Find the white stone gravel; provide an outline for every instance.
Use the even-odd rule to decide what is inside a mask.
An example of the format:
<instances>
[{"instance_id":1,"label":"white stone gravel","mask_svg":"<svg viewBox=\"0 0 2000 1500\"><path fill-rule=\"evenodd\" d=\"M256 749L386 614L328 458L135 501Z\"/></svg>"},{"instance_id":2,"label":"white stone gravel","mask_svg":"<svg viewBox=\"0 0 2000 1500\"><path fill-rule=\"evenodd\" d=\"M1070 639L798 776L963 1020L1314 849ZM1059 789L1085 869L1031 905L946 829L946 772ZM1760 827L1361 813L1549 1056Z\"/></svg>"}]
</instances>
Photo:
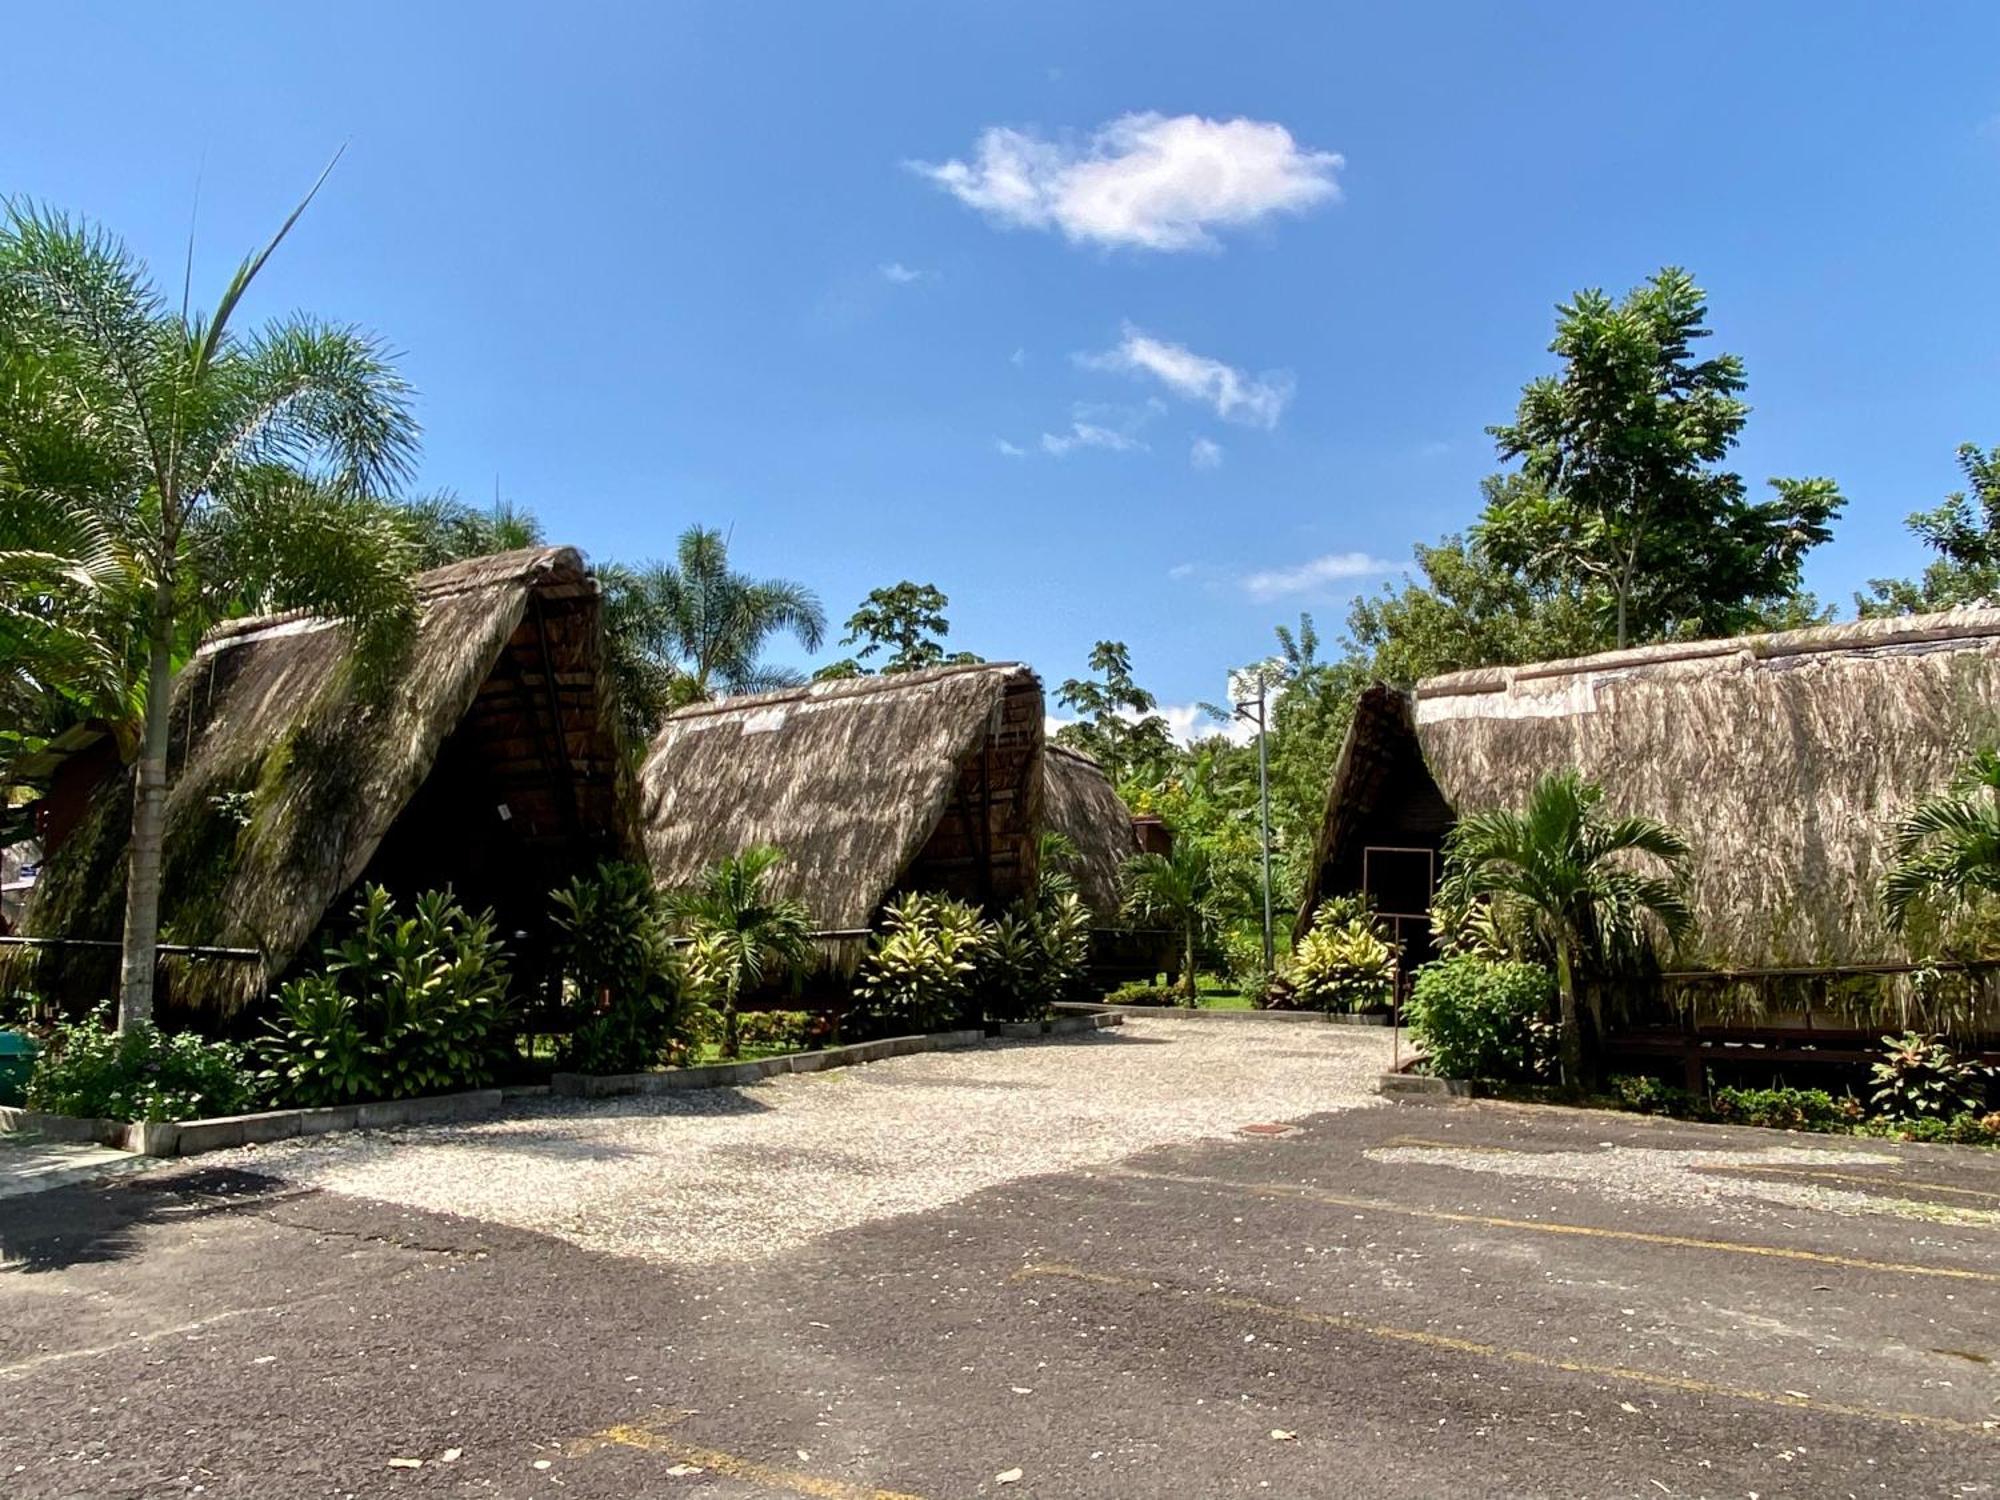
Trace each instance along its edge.
<instances>
[{"instance_id":1,"label":"white stone gravel","mask_svg":"<svg viewBox=\"0 0 2000 1500\"><path fill-rule=\"evenodd\" d=\"M1757 1149L1678 1149L1605 1145L1593 1150L1511 1150L1489 1147L1472 1150L1425 1146L1385 1147L1365 1153L1377 1162L1451 1168L1474 1174L1530 1179L1559 1186L1583 1196L1670 1205L1712 1212L1729 1205L1781 1205L1855 1216L1867 1215L1983 1227L2000 1227L2000 1214L1986 1209L1859 1191L1802 1175L1788 1180L1751 1175L1756 1167L1842 1173L1874 1172L1881 1187L1893 1187L1908 1163L1897 1155L1864 1149L1776 1146Z\"/></svg>"},{"instance_id":2,"label":"white stone gravel","mask_svg":"<svg viewBox=\"0 0 2000 1500\"><path fill-rule=\"evenodd\" d=\"M1113 1162L1148 1147L1228 1136L1241 1126L1375 1104L1374 1084L1389 1063L1391 1038L1383 1029L1190 1019L1141 1020L1091 1035L928 1054L820 1073L782 1076L745 1088L594 1101L551 1100L523 1107L505 1119L304 1139L205 1159L274 1175L292 1183L555 1234L585 1247L682 1264L766 1257L833 1231L900 1214L925 1211L1011 1179Z\"/></svg>"}]
</instances>

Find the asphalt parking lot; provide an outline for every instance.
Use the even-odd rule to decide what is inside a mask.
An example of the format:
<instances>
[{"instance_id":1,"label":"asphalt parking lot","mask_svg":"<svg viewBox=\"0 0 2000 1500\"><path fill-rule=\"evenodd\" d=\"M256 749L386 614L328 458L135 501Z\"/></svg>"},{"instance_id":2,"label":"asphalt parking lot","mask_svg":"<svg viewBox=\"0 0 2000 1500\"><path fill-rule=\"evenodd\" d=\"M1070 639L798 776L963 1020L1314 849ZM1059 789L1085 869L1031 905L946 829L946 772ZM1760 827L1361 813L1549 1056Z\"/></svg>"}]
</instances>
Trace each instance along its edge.
<instances>
[{"instance_id":1,"label":"asphalt parking lot","mask_svg":"<svg viewBox=\"0 0 2000 1500\"><path fill-rule=\"evenodd\" d=\"M1398 1104L1304 1117L1290 1130L1189 1138L1096 1164L1008 1179L932 1207L834 1229L773 1254L682 1263L592 1248L558 1234L361 1196L242 1164L186 1167L0 1205L0 1470L8 1496L359 1495L786 1497L1496 1495L1985 1495L2000 1485L2000 1164L1970 1149L1907 1147L1505 1106Z\"/></svg>"}]
</instances>

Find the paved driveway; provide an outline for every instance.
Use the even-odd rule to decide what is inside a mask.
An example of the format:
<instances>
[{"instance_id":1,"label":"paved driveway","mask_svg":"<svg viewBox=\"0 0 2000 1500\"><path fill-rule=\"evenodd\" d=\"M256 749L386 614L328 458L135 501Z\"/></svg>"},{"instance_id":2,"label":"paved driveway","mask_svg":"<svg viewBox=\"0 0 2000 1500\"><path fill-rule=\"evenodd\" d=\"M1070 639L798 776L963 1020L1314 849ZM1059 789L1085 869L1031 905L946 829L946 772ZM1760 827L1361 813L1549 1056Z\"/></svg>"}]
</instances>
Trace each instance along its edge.
<instances>
[{"instance_id":1,"label":"paved driveway","mask_svg":"<svg viewBox=\"0 0 2000 1500\"><path fill-rule=\"evenodd\" d=\"M1132 1069L1197 1090L1252 1045L1341 1101L1384 1039L1309 1029L1157 1021L1105 1040L882 1063L820 1097L812 1074L686 1115L602 1105L514 1137L514 1152L601 1177L566 1191L559 1170L534 1177L564 1205L541 1227L438 1212L432 1193L491 1194L509 1151L447 1145L454 1132L411 1131L402 1146L463 1166L391 1182L398 1156L355 1141L37 1196L0 1219L0 1470L13 1494L816 1496L845 1500L972 1495L1955 1495L1992 1493L2000 1461L2000 1161L1964 1150L1883 1146L1498 1106L1391 1105L1313 1114L1281 1136L1237 1133L1280 1117L1286 1099L1217 1088L1131 1120ZM723 1164L786 1195L904 1176L912 1212L850 1208L818 1231L725 1254L728 1232L603 1229L575 1206L666 1193L692 1221L731 1214L744 1200ZM788 1118L815 1152L840 1150L813 1118L839 1098L864 1138L901 1108L914 1135L946 1134L990 1161L952 1190L914 1162L782 1161ZM1020 1069L1038 1057L1087 1100L1018 1106L1034 1129L1003 1128ZM1064 1123L1093 1143L1056 1162L1044 1138ZM641 1133L623 1157L607 1151L607 1131ZM671 1165L692 1170L704 1191L660 1180ZM769 1138L729 1136L753 1116Z\"/></svg>"}]
</instances>

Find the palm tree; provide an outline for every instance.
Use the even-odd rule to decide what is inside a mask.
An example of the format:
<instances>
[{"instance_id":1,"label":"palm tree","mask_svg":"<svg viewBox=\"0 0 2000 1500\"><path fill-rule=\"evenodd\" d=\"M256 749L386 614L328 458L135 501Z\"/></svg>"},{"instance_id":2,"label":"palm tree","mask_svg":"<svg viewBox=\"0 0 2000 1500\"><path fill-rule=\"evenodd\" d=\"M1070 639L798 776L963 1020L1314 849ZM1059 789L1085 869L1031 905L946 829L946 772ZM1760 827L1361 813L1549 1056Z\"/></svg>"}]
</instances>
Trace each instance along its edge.
<instances>
[{"instance_id":1,"label":"palm tree","mask_svg":"<svg viewBox=\"0 0 2000 1500\"><path fill-rule=\"evenodd\" d=\"M720 1001L725 1023L724 1057L735 1058L739 1051L737 1005L742 996L772 980L797 978L813 961L810 915L802 902L770 894L770 873L783 859L782 851L769 845L755 845L710 867L699 886L669 897L669 905L691 943L691 966Z\"/></svg>"},{"instance_id":2,"label":"palm tree","mask_svg":"<svg viewBox=\"0 0 2000 1500\"><path fill-rule=\"evenodd\" d=\"M1182 953L1180 980L1183 996L1190 1006L1197 1004L1196 956L1199 943L1225 916L1225 891L1207 846L1192 838L1178 838L1169 854L1147 853L1128 858L1121 871L1125 913L1136 920L1158 922L1173 928L1181 939Z\"/></svg>"},{"instance_id":3,"label":"palm tree","mask_svg":"<svg viewBox=\"0 0 2000 1500\"><path fill-rule=\"evenodd\" d=\"M758 579L730 570L727 538L719 531L694 525L680 535L674 563L646 563L635 569L615 566L602 570L613 669L631 701L652 711L652 721L639 726L650 732L662 711L715 696L772 690L803 680L797 672L761 662L761 651L772 636L789 632L809 651L819 649L827 625L818 597L802 584L782 579Z\"/></svg>"},{"instance_id":4,"label":"palm tree","mask_svg":"<svg viewBox=\"0 0 2000 1500\"><path fill-rule=\"evenodd\" d=\"M1881 897L1890 930L1901 933L1920 903L1943 909L1966 908L2000 891L2000 750L1981 749L1955 774L1946 792L1925 801L1898 823L1895 835L1895 862L1882 878Z\"/></svg>"},{"instance_id":5,"label":"palm tree","mask_svg":"<svg viewBox=\"0 0 2000 1500\"><path fill-rule=\"evenodd\" d=\"M1446 841L1447 869L1440 902L1466 909L1483 898L1524 921L1554 958L1559 993L1561 1062L1565 1085L1577 1090L1587 1078L1584 1035L1577 1004L1580 971L1641 947L1651 922L1673 941L1691 930L1694 917L1684 894L1690 848L1679 832L1643 817L1606 818L1600 811L1603 790L1571 770L1544 775L1532 788L1525 811L1501 809L1462 817ZM1667 868L1662 876L1633 867L1634 855L1650 857ZM1593 991L1590 1005L1593 1023L1602 1023Z\"/></svg>"},{"instance_id":6,"label":"palm tree","mask_svg":"<svg viewBox=\"0 0 2000 1500\"><path fill-rule=\"evenodd\" d=\"M176 660L215 616L248 608L304 607L369 626L363 642L373 655L397 640L413 613L408 536L377 498L407 470L417 435L406 388L374 337L295 314L241 334L231 324L250 285L318 190L318 182L266 246L241 264L210 313L171 308L130 251L99 229L19 201L0 206L0 354L10 378L0 390L0 446L10 509L40 525L68 515L101 558L115 553L125 595L97 624L103 657L128 672L139 728L119 1011L121 1028L150 1018L156 960L171 680Z\"/></svg>"}]
</instances>

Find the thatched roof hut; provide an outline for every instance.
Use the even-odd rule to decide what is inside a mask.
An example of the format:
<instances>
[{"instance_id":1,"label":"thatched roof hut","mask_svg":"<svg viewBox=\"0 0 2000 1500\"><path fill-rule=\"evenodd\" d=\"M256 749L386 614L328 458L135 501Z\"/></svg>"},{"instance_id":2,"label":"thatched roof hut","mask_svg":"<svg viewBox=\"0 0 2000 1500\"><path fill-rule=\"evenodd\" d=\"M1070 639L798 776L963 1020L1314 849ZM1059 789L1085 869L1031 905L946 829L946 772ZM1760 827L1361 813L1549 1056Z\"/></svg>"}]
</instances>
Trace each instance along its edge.
<instances>
[{"instance_id":1,"label":"thatched roof hut","mask_svg":"<svg viewBox=\"0 0 2000 1500\"><path fill-rule=\"evenodd\" d=\"M1303 925L1321 896L1367 888L1386 911L1427 907L1436 856L1456 814L1521 804L1540 774L1572 766L1605 788L1608 809L1657 818L1681 830L1694 845L1693 891L1700 927L1689 959L1721 967L1818 967L1899 961L1907 955L1883 924L1875 896L1896 818L1944 785L1972 748L2000 741L2000 610L1970 609L1707 642L1666 644L1544 664L1463 672L1425 681L1410 695L1379 686L1364 693L1334 773Z\"/></svg>"},{"instance_id":2,"label":"thatched roof hut","mask_svg":"<svg viewBox=\"0 0 2000 1500\"><path fill-rule=\"evenodd\" d=\"M417 581L419 616L407 656L377 682L358 671L349 629L297 614L232 621L212 632L174 683L162 935L175 943L259 950L261 963L166 960L167 1004L230 1011L259 994L301 956L322 920L364 878L408 892L450 884L470 906L495 906L507 931L540 926L551 885L628 845L630 787L603 672L599 592L575 549L541 548L483 557L422 574ZM129 774L108 781L41 878L26 924L39 937L108 939L119 935L131 801ZM42 950L33 983L79 1000L110 995L116 955L90 950Z\"/></svg>"},{"instance_id":3,"label":"thatched roof hut","mask_svg":"<svg viewBox=\"0 0 2000 1500\"><path fill-rule=\"evenodd\" d=\"M846 931L867 927L886 897L903 888L936 889L990 905L1034 891L1042 796L1043 700L1040 682L1026 666L1003 663L953 666L895 675L818 682L792 689L692 706L669 716L640 771L641 823L646 854L658 884L667 889L689 886L713 863L755 844L776 844L787 855L775 878L780 893L803 899L819 929Z\"/></svg>"},{"instance_id":4,"label":"thatched roof hut","mask_svg":"<svg viewBox=\"0 0 2000 1500\"><path fill-rule=\"evenodd\" d=\"M1066 837L1076 850L1071 866L1080 897L1102 923L1115 924L1119 919L1121 897L1119 877L1122 864L1141 850L1132 816L1100 765L1089 756L1052 741L1046 747L1043 760L1043 827Z\"/></svg>"}]
</instances>

